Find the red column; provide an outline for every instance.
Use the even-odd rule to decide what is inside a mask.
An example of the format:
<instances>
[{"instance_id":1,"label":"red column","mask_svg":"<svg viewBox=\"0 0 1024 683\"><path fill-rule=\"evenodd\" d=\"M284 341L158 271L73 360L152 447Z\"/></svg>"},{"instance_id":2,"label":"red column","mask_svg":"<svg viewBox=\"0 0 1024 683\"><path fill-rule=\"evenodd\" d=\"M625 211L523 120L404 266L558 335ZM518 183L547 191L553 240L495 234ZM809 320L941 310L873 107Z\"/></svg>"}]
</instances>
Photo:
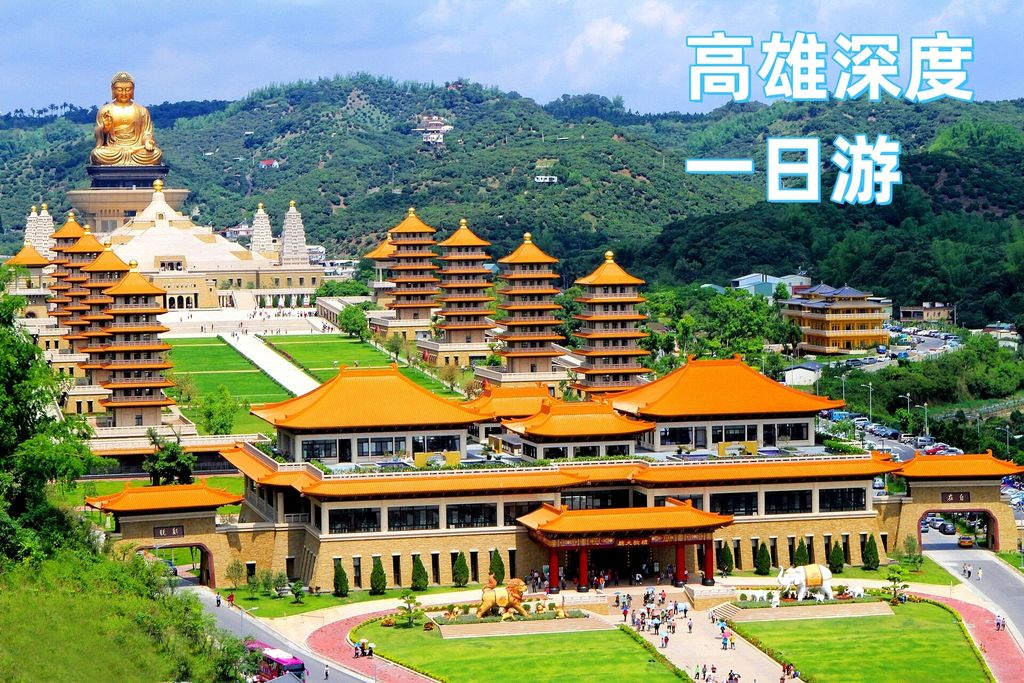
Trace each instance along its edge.
<instances>
[{"instance_id":1,"label":"red column","mask_svg":"<svg viewBox=\"0 0 1024 683\"><path fill-rule=\"evenodd\" d=\"M577 591L584 592L589 589L588 554L588 550L584 547L579 550L578 572L577 581Z\"/></svg>"},{"instance_id":2,"label":"red column","mask_svg":"<svg viewBox=\"0 0 1024 683\"><path fill-rule=\"evenodd\" d=\"M558 560L558 553L557 549L551 548L549 551L549 590L553 593L558 593L560 588Z\"/></svg>"},{"instance_id":3,"label":"red column","mask_svg":"<svg viewBox=\"0 0 1024 683\"><path fill-rule=\"evenodd\" d=\"M704 576L703 585L714 585L714 574L715 570L714 551L714 546L712 540L707 540L703 542L704 552Z\"/></svg>"},{"instance_id":4,"label":"red column","mask_svg":"<svg viewBox=\"0 0 1024 683\"><path fill-rule=\"evenodd\" d=\"M685 568L685 554L686 544L682 543L675 543L675 578L677 586L685 584L684 574Z\"/></svg>"}]
</instances>

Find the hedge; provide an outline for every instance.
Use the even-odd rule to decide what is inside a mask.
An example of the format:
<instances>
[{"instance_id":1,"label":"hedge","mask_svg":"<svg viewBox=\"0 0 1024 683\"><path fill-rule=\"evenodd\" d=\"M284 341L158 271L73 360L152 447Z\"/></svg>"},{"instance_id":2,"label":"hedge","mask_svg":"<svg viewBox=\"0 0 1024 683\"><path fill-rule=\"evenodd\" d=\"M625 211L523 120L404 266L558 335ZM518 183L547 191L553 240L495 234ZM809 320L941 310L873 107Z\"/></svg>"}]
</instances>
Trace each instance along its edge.
<instances>
[{"instance_id":1,"label":"hedge","mask_svg":"<svg viewBox=\"0 0 1024 683\"><path fill-rule=\"evenodd\" d=\"M657 662L665 667L676 677L682 680L689 681L693 680L686 673L666 658L651 642L628 626L620 623L617 628L628 635L630 638L643 647Z\"/></svg>"}]
</instances>

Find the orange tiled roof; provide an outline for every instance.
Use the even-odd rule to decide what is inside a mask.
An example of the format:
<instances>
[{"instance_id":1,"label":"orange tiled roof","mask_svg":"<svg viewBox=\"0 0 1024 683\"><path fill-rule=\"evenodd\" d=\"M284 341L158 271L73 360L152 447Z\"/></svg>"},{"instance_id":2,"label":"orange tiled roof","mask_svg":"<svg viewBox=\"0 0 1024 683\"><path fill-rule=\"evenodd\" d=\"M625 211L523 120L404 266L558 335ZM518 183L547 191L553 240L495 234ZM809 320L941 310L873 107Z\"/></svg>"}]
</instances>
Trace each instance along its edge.
<instances>
[{"instance_id":1,"label":"orange tiled roof","mask_svg":"<svg viewBox=\"0 0 1024 683\"><path fill-rule=\"evenodd\" d=\"M395 245L390 242L388 238L386 238L375 248L366 254L364 258L375 260L385 260L391 257L395 253L396 249Z\"/></svg>"},{"instance_id":2,"label":"orange tiled roof","mask_svg":"<svg viewBox=\"0 0 1024 683\"><path fill-rule=\"evenodd\" d=\"M99 253L104 251L105 247L91 232L85 231L83 234L74 244L63 249L64 253Z\"/></svg>"},{"instance_id":3,"label":"orange tiled roof","mask_svg":"<svg viewBox=\"0 0 1024 683\"><path fill-rule=\"evenodd\" d=\"M576 280L576 284L592 286L608 286L615 285L634 286L643 285L645 281L631 275L614 261L614 255L613 251L606 251L605 256L605 261L589 275Z\"/></svg>"},{"instance_id":4,"label":"orange tiled roof","mask_svg":"<svg viewBox=\"0 0 1024 683\"><path fill-rule=\"evenodd\" d=\"M103 293L112 296L123 296L162 295L166 292L161 288L155 285L134 268L112 286L103 290ZM116 308L116 304L110 307Z\"/></svg>"},{"instance_id":5,"label":"orange tiled roof","mask_svg":"<svg viewBox=\"0 0 1024 683\"><path fill-rule=\"evenodd\" d=\"M812 460L799 458L783 461L776 459L763 462L753 461L733 463L726 461L638 468L631 481L648 484L732 482L801 479L810 480L823 478L827 479L873 477L898 470L899 466L886 459L872 458L851 458L832 460Z\"/></svg>"},{"instance_id":6,"label":"orange tiled roof","mask_svg":"<svg viewBox=\"0 0 1024 683\"><path fill-rule=\"evenodd\" d=\"M30 244L25 244L22 248L16 255L5 261L5 265L12 266L19 266L31 268L34 267L43 267L49 265L49 260L44 257Z\"/></svg>"},{"instance_id":7,"label":"orange tiled roof","mask_svg":"<svg viewBox=\"0 0 1024 683\"><path fill-rule=\"evenodd\" d=\"M414 207L410 207L405 218L398 224L387 231L392 234L399 233L435 233L436 229L423 222L415 213Z\"/></svg>"},{"instance_id":8,"label":"orange tiled roof","mask_svg":"<svg viewBox=\"0 0 1024 683\"><path fill-rule=\"evenodd\" d=\"M476 472L472 471L460 472L454 471L428 475L356 478L320 481L301 488L304 495L356 497L375 496L398 496L424 494L465 494L474 492L554 489L582 485L585 480L565 472L545 470L525 470L512 476L506 473Z\"/></svg>"},{"instance_id":9,"label":"orange tiled roof","mask_svg":"<svg viewBox=\"0 0 1024 683\"><path fill-rule=\"evenodd\" d=\"M544 252L533 243L531 233L525 233L523 243L515 250L510 254L498 260L499 263L506 264L515 264L519 263L528 264L553 264L558 262L558 259L552 257Z\"/></svg>"},{"instance_id":10,"label":"orange tiled roof","mask_svg":"<svg viewBox=\"0 0 1024 683\"><path fill-rule=\"evenodd\" d=\"M130 266L114 253L108 245L101 254L99 254L93 262L82 267L81 270L85 272L113 272L130 271Z\"/></svg>"},{"instance_id":11,"label":"orange tiled roof","mask_svg":"<svg viewBox=\"0 0 1024 683\"><path fill-rule=\"evenodd\" d=\"M664 507L573 510L558 508L546 503L540 508L517 519L528 528L544 533L567 534L629 532L718 528L732 523L734 517L695 509L690 501L682 502L669 497Z\"/></svg>"},{"instance_id":12,"label":"orange tiled roof","mask_svg":"<svg viewBox=\"0 0 1024 683\"><path fill-rule=\"evenodd\" d=\"M336 376L306 394L279 402L253 407L251 413L279 427L309 429L332 429L355 428L385 429L415 425L467 425L479 420L480 416L456 403L442 398L417 384L400 373L395 365L384 368L340 368Z\"/></svg>"},{"instance_id":13,"label":"orange tiled roof","mask_svg":"<svg viewBox=\"0 0 1024 683\"><path fill-rule=\"evenodd\" d=\"M655 417L707 415L784 414L811 413L844 405L843 401L813 395L779 384L747 365L738 356L727 360L689 360L686 365L651 383L619 393L608 399L616 409L626 413Z\"/></svg>"},{"instance_id":14,"label":"orange tiled roof","mask_svg":"<svg viewBox=\"0 0 1024 683\"><path fill-rule=\"evenodd\" d=\"M75 219L75 213L69 212L67 219L63 226L50 236L54 239L77 239L83 236L84 232L84 228Z\"/></svg>"},{"instance_id":15,"label":"orange tiled roof","mask_svg":"<svg viewBox=\"0 0 1024 683\"><path fill-rule=\"evenodd\" d=\"M896 474L910 479L976 478L988 477L993 478L1023 474L1024 468L1007 461L993 457L991 450L983 454L971 454L947 456L916 455L912 460L900 466Z\"/></svg>"},{"instance_id":16,"label":"orange tiled roof","mask_svg":"<svg viewBox=\"0 0 1024 683\"><path fill-rule=\"evenodd\" d=\"M448 238L439 243L439 247L483 247L490 246L491 242L483 239L476 235L472 230L468 228L466 218L460 220L459 228Z\"/></svg>"},{"instance_id":17,"label":"orange tiled roof","mask_svg":"<svg viewBox=\"0 0 1024 683\"><path fill-rule=\"evenodd\" d=\"M519 385L494 385L488 383L481 394L474 399L463 403L463 406L478 413L483 416L498 419L507 418L524 417L536 414L541 408L543 401L552 399L550 393L546 385L539 383Z\"/></svg>"},{"instance_id":18,"label":"orange tiled roof","mask_svg":"<svg viewBox=\"0 0 1024 683\"><path fill-rule=\"evenodd\" d=\"M98 496L85 499L86 504L96 509L111 512L140 512L189 509L208 509L241 502L242 496L220 489L208 488L204 480L199 483L186 485L153 486L133 487L129 482L122 491L104 496Z\"/></svg>"},{"instance_id":19,"label":"orange tiled roof","mask_svg":"<svg viewBox=\"0 0 1024 683\"><path fill-rule=\"evenodd\" d=\"M509 431L526 436L549 437L584 437L589 436L599 440L606 436L636 434L648 431L655 427L655 423L626 417L618 413L609 404L594 402L581 402L569 403L544 400L539 413L523 419L503 420L502 423Z\"/></svg>"}]
</instances>

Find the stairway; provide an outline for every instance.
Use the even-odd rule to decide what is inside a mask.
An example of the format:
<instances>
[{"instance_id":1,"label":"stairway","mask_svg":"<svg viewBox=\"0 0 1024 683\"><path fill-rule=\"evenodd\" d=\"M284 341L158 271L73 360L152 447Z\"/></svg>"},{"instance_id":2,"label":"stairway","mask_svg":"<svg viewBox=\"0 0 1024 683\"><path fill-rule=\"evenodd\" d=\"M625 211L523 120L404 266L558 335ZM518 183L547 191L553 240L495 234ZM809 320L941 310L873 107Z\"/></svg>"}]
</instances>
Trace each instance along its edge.
<instances>
[{"instance_id":1,"label":"stairway","mask_svg":"<svg viewBox=\"0 0 1024 683\"><path fill-rule=\"evenodd\" d=\"M725 603L714 608L713 612L717 618L726 620L727 621L731 620L739 613L744 611L733 603Z\"/></svg>"}]
</instances>

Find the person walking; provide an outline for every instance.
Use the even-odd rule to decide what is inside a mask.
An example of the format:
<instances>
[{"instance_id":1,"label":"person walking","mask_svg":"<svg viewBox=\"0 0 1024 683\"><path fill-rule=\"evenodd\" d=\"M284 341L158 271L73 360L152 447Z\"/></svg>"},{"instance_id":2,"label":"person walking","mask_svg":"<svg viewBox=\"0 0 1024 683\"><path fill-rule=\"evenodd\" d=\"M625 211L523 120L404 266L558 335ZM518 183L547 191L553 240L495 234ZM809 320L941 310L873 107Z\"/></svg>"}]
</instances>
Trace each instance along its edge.
<instances>
[{"instance_id":1,"label":"person walking","mask_svg":"<svg viewBox=\"0 0 1024 683\"><path fill-rule=\"evenodd\" d=\"M689 631L687 632L692 634L693 625L693 623L692 619L688 619L687 626L688 630Z\"/></svg>"},{"instance_id":2,"label":"person walking","mask_svg":"<svg viewBox=\"0 0 1024 683\"><path fill-rule=\"evenodd\" d=\"M995 628L996 632L1001 630L1000 625L1001 627L1001 617L1000 615L996 615L995 620Z\"/></svg>"},{"instance_id":3,"label":"person walking","mask_svg":"<svg viewBox=\"0 0 1024 683\"><path fill-rule=\"evenodd\" d=\"M977 573L978 582L979 581L981 581L983 577L983 568L979 566Z\"/></svg>"},{"instance_id":4,"label":"person walking","mask_svg":"<svg viewBox=\"0 0 1024 683\"><path fill-rule=\"evenodd\" d=\"M969 580L970 579L972 574L972 568L970 564L967 565L966 576Z\"/></svg>"},{"instance_id":5,"label":"person walking","mask_svg":"<svg viewBox=\"0 0 1024 683\"><path fill-rule=\"evenodd\" d=\"M731 650L735 650L735 635L731 633L730 633L728 637L729 643L729 649Z\"/></svg>"}]
</instances>

